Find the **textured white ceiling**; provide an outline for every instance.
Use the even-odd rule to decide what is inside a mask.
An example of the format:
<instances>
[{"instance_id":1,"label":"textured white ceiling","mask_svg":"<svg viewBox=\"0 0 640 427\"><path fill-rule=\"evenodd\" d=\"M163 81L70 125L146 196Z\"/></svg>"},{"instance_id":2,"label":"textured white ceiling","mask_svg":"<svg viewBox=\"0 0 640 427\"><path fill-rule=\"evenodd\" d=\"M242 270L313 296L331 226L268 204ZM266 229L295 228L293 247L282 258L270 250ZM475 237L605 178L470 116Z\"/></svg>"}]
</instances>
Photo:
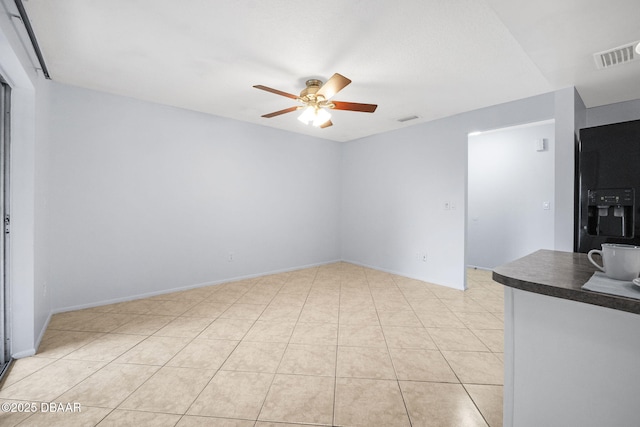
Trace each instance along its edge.
<instances>
[{"instance_id":1,"label":"textured white ceiling","mask_svg":"<svg viewBox=\"0 0 640 427\"><path fill-rule=\"evenodd\" d=\"M346 141L574 85L589 107L640 98L640 61L605 70L597 70L591 54L640 39L640 0L540 0L526 2L513 0L328 0L311 2L286 0L23 0L53 80L61 82L339 141ZM308 78L327 79L337 71L354 81L334 98L343 101L379 104L378 110L372 114L334 110L331 128L319 129L299 123L296 112L268 119L259 116L295 105L296 101L252 88L257 83L298 95ZM420 118L401 124L397 119L415 114Z\"/></svg>"}]
</instances>

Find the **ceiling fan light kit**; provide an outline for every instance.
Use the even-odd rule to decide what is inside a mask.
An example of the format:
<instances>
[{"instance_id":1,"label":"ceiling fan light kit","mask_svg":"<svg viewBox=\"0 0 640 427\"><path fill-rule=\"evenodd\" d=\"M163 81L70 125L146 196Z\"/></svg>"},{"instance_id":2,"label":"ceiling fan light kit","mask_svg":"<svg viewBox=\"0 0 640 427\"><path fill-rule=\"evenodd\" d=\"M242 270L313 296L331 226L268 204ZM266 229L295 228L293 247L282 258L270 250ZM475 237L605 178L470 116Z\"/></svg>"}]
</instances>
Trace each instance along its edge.
<instances>
[{"instance_id":1,"label":"ceiling fan light kit","mask_svg":"<svg viewBox=\"0 0 640 427\"><path fill-rule=\"evenodd\" d=\"M324 108L317 107L311 106L306 106L308 107L303 107L304 109L303 113L298 117L298 120L308 125L310 122L313 126L318 127L323 124L330 120L331 114Z\"/></svg>"},{"instance_id":2,"label":"ceiling fan light kit","mask_svg":"<svg viewBox=\"0 0 640 427\"><path fill-rule=\"evenodd\" d=\"M286 109L263 115L264 118L269 118L301 109L304 109L303 113L297 119L306 124L312 124L316 127L325 128L333 124L330 119L331 115L327 109L331 109L352 111L373 113L376 109L378 105L370 104L365 104L335 101L329 101L333 96L349 84L351 80L337 73L335 73L324 85L321 80L315 79L310 79L306 81L306 88L301 91L299 96L261 85L256 85L252 87L297 100L304 105L292 107Z\"/></svg>"}]
</instances>

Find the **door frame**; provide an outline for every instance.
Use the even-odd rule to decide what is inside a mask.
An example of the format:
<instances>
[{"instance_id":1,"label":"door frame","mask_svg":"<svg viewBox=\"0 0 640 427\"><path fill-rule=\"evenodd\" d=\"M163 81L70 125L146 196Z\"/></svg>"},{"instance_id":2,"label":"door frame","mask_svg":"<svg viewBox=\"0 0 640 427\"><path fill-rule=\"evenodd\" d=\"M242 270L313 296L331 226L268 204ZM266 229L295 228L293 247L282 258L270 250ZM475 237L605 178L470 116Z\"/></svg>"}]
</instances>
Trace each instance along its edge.
<instances>
[{"instance_id":1,"label":"door frame","mask_svg":"<svg viewBox=\"0 0 640 427\"><path fill-rule=\"evenodd\" d=\"M10 315L9 257L10 223L10 178L11 106L11 88L4 78L0 75L0 193L0 220L2 224L0 243L0 381L7 371L12 360L11 356Z\"/></svg>"}]
</instances>

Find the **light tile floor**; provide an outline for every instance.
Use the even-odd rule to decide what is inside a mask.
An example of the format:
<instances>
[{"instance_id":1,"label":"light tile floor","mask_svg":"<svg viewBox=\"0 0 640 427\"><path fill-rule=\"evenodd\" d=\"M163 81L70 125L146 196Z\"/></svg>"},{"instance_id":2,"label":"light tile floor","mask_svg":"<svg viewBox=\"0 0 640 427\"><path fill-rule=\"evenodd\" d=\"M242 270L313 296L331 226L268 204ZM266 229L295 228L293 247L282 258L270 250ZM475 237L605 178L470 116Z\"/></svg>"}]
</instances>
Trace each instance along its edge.
<instances>
[{"instance_id":1,"label":"light tile floor","mask_svg":"<svg viewBox=\"0 0 640 427\"><path fill-rule=\"evenodd\" d=\"M503 290L486 271L468 270L469 289L463 292L345 263L340 263L54 315L36 356L16 361L0 389L0 399L5 410L22 408L25 402L41 408L41 402L80 403L82 412L0 412L1 426L230 426L281 427L299 425L378 426L502 426L503 343Z\"/></svg>"}]
</instances>

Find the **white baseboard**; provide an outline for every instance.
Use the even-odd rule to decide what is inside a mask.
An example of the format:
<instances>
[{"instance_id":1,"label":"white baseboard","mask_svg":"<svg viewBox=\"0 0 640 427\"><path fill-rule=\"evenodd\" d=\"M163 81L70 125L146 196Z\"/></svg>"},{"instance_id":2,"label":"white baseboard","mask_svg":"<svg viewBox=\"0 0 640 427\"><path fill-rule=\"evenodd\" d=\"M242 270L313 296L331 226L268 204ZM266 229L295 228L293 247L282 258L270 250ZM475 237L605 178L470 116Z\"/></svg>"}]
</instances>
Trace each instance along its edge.
<instances>
[{"instance_id":1,"label":"white baseboard","mask_svg":"<svg viewBox=\"0 0 640 427\"><path fill-rule=\"evenodd\" d=\"M470 265L465 266L469 269L473 269L487 271L494 271L492 270L494 269L485 267Z\"/></svg>"},{"instance_id":2,"label":"white baseboard","mask_svg":"<svg viewBox=\"0 0 640 427\"><path fill-rule=\"evenodd\" d=\"M159 295L199 288L208 286L212 286L240 281L268 275L290 272L339 262L343 260L332 260L328 261L289 268L281 269L223 279L214 281L195 284L157 291L118 298L71 306L54 308L51 313L47 322L50 320L51 314L55 314L65 312L97 307L105 305L151 297Z\"/></svg>"},{"instance_id":3,"label":"white baseboard","mask_svg":"<svg viewBox=\"0 0 640 427\"><path fill-rule=\"evenodd\" d=\"M385 272L396 275L412 279L445 287L458 290L462 290L462 289L448 285L432 282L420 277L410 275L405 273L383 268L382 267L374 266L350 260L343 260L342 262L350 263L356 265L363 267Z\"/></svg>"},{"instance_id":4,"label":"white baseboard","mask_svg":"<svg viewBox=\"0 0 640 427\"><path fill-rule=\"evenodd\" d=\"M34 348L15 353L10 356L14 359L19 359L32 356L36 354L36 352Z\"/></svg>"}]
</instances>

